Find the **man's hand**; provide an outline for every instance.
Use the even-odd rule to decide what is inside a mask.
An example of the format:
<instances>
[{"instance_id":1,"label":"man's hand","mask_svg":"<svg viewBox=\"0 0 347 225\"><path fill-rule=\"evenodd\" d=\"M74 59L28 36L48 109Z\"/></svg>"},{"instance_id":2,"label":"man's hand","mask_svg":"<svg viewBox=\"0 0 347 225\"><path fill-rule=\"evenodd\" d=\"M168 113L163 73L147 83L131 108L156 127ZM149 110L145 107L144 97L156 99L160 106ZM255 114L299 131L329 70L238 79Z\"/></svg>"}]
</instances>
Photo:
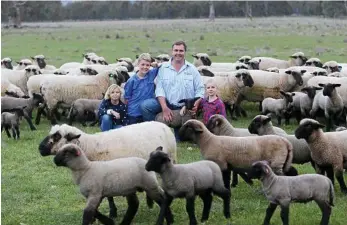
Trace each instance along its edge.
<instances>
[{"instance_id":1,"label":"man's hand","mask_svg":"<svg viewBox=\"0 0 347 225\"><path fill-rule=\"evenodd\" d=\"M172 109L170 109L167 107L166 106L163 110L163 117L164 121L169 122L173 121L172 120L173 114L171 110Z\"/></svg>"}]
</instances>

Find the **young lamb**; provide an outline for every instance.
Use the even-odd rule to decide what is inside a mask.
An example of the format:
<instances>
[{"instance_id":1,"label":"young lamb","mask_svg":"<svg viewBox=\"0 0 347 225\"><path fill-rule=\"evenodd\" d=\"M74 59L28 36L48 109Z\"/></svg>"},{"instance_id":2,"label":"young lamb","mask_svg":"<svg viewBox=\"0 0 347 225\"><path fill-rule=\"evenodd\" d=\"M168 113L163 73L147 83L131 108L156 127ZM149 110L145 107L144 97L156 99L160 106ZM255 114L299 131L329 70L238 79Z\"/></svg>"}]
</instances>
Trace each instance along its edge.
<instances>
[{"instance_id":1,"label":"young lamb","mask_svg":"<svg viewBox=\"0 0 347 225\"><path fill-rule=\"evenodd\" d=\"M156 176L154 172L148 172L145 170L146 160L135 157L124 158L107 161L90 161L86 156L83 150L78 146L74 144L67 144L61 147L54 159L54 163L58 166L68 167L71 170L74 182L79 186L81 194L87 199L87 205L83 212L83 225L88 225L94 222L94 217L104 224L114 225L113 219L101 214L98 210L99 205L104 197L124 196L127 198L128 208L120 225L130 224L138 210L139 202L136 192L140 190L145 192L149 196L160 206L163 202L163 192L158 183ZM166 214L168 224L172 223L172 216L170 211Z\"/></svg>"},{"instance_id":2,"label":"young lamb","mask_svg":"<svg viewBox=\"0 0 347 225\"><path fill-rule=\"evenodd\" d=\"M307 60L307 59L302 52L297 52L292 55L291 55L289 60L288 61L274 58L268 57L255 57L252 59L259 61L259 69L261 70L265 70L271 67L276 67L280 69L286 69L292 66L300 66L304 65Z\"/></svg>"},{"instance_id":3,"label":"young lamb","mask_svg":"<svg viewBox=\"0 0 347 225\"><path fill-rule=\"evenodd\" d=\"M204 159L213 161L217 163L222 171L223 175L224 184L227 189L230 189L230 184L231 170L244 171L251 168L252 163L259 160L267 160L271 162L271 167L279 174L290 172L293 153L292 152L292 146L289 141L282 137L273 135L269 136L254 136L242 137L216 136L210 132L201 121L192 119L187 121L180 129L179 134L181 140L191 140L199 146L202 156Z\"/></svg>"},{"instance_id":4,"label":"young lamb","mask_svg":"<svg viewBox=\"0 0 347 225\"><path fill-rule=\"evenodd\" d=\"M347 194L347 188L343 176L343 170L347 168L347 131L332 132L328 132L324 133L322 129L324 126L317 121L312 119L303 119L300 123L299 127L295 130L295 134L296 138L301 139L305 139L309 146L311 151L311 156L316 165L316 172L323 175L326 173L334 185L334 173L339 183L341 191L345 194Z\"/></svg>"},{"instance_id":5,"label":"young lamb","mask_svg":"<svg viewBox=\"0 0 347 225\"><path fill-rule=\"evenodd\" d=\"M331 84L333 83L321 84L321 82L318 86L323 87L323 91L320 92L315 95L312 105L312 108L310 112L310 116L314 119L315 119L317 111L320 109L324 111L327 126L326 127L326 131L330 131L334 121L336 125L338 123L338 119L341 115L344 107L343 101L339 93L337 92L336 87L340 87L342 85L340 84Z\"/></svg>"},{"instance_id":6,"label":"young lamb","mask_svg":"<svg viewBox=\"0 0 347 225\"><path fill-rule=\"evenodd\" d=\"M289 206L291 202L296 202L305 203L314 200L320 208L322 215L320 225L328 225L332 208L334 205L334 188L330 180L324 176L317 174L306 174L293 177L277 176L272 170L267 161L260 161L252 163L252 175L260 180L266 197L270 203L267 209L263 224L265 225L269 225L272 216L278 205L281 207L281 217L283 225L289 225Z\"/></svg>"},{"instance_id":7,"label":"young lamb","mask_svg":"<svg viewBox=\"0 0 347 225\"><path fill-rule=\"evenodd\" d=\"M12 59L8 57L4 58L1 60L1 68L4 68L12 70L13 68L12 63Z\"/></svg>"},{"instance_id":8,"label":"young lamb","mask_svg":"<svg viewBox=\"0 0 347 225\"><path fill-rule=\"evenodd\" d=\"M99 107L102 100L94 99L78 99L73 102L69 111L69 116L68 114L69 121L69 125L73 125L72 124L76 116L78 121L84 126L86 126L86 122L85 124L86 119L85 115L87 112L93 114L94 116L96 111L97 112ZM98 121L98 117L97 114L95 120Z\"/></svg>"},{"instance_id":9,"label":"young lamb","mask_svg":"<svg viewBox=\"0 0 347 225\"><path fill-rule=\"evenodd\" d=\"M58 69L55 66L51 65L47 65L45 61L45 56L43 55L37 55L33 57L30 58L33 60L33 65L36 65L40 67L40 69L49 70L53 70Z\"/></svg>"},{"instance_id":10,"label":"young lamb","mask_svg":"<svg viewBox=\"0 0 347 225\"><path fill-rule=\"evenodd\" d=\"M279 136L287 135L287 133L282 129L278 127L272 125L271 118L270 116L264 115L256 115L252 120L249 126L248 127L248 131L253 134L263 135L267 134L276 135L281 135Z\"/></svg>"},{"instance_id":11,"label":"young lamb","mask_svg":"<svg viewBox=\"0 0 347 225\"><path fill-rule=\"evenodd\" d=\"M32 65L32 61L29 59L21 59L21 60L16 62L17 64L18 65L14 67L13 70L22 70L26 68L27 66Z\"/></svg>"},{"instance_id":12,"label":"young lamb","mask_svg":"<svg viewBox=\"0 0 347 225\"><path fill-rule=\"evenodd\" d=\"M10 110L10 112L3 112L1 115L1 131L5 130L8 137L11 138L11 136L9 130L10 129L12 130L12 134L13 138L18 140L20 137L20 132L19 127L20 123L19 120L24 114L23 110L26 106L22 107L16 108Z\"/></svg>"},{"instance_id":13,"label":"young lamb","mask_svg":"<svg viewBox=\"0 0 347 225\"><path fill-rule=\"evenodd\" d=\"M178 164L174 165L168 155L162 151L162 147L161 146L151 153L148 161L145 167L147 171L153 171L158 173L162 179L162 185L165 192L164 202L161 206L160 213L156 224L163 224L164 215L167 215L166 211L171 209L170 208L173 198L186 198L186 209L189 216L190 225L194 225L197 224L195 213L195 199L196 195L199 195L204 204L201 221L202 223L208 220L212 202L212 192L223 199L224 208L223 212L226 219L230 218L230 191L224 187L221 170L217 164L208 160L204 160L187 164Z\"/></svg>"},{"instance_id":14,"label":"young lamb","mask_svg":"<svg viewBox=\"0 0 347 225\"><path fill-rule=\"evenodd\" d=\"M293 95L294 97L295 93L280 91L280 92L283 97L283 99L265 98L262 103L262 114L265 115L269 113L273 113L277 116L278 126L281 126L281 119L286 115L284 115L287 110L288 112L290 105L290 103L293 102Z\"/></svg>"},{"instance_id":15,"label":"young lamb","mask_svg":"<svg viewBox=\"0 0 347 225\"><path fill-rule=\"evenodd\" d=\"M1 96L5 95L7 91L8 92L12 93L20 97L21 97L25 96L24 92L17 86L8 81L6 78L2 78L1 81Z\"/></svg>"},{"instance_id":16,"label":"young lamb","mask_svg":"<svg viewBox=\"0 0 347 225\"><path fill-rule=\"evenodd\" d=\"M324 63L322 68L327 70L328 74L335 72L339 72L340 71L338 63L335 61L329 61Z\"/></svg>"},{"instance_id":17,"label":"young lamb","mask_svg":"<svg viewBox=\"0 0 347 225\"><path fill-rule=\"evenodd\" d=\"M321 63L320 59L316 58L311 58L309 59L308 59L304 65L305 66L311 66L318 67L322 68L323 64Z\"/></svg>"},{"instance_id":18,"label":"young lamb","mask_svg":"<svg viewBox=\"0 0 347 225\"><path fill-rule=\"evenodd\" d=\"M243 63L248 64L248 62L253 58L251 56L245 55L246 56L242 56L236 61L239 62Z\"/></svg>"}]
</instances>

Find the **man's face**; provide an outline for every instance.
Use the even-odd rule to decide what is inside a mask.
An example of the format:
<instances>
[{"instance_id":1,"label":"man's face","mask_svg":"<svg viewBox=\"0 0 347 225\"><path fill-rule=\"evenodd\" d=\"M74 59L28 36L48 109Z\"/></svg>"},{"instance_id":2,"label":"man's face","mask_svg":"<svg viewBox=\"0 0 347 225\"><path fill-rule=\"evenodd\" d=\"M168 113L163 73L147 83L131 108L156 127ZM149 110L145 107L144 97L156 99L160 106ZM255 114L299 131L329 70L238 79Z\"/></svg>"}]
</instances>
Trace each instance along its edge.
<instances>
[{"instance_id":1,"label":"man's face","mask_svg":"<svg viewBox=\"0 0 347 225\"><path fill-rule=\"evenodd\" d=\"M184 45L174 45L172 49L172 55L175 61L180 61L184 60L185 52Z\"/></svg>"}]
</instances>

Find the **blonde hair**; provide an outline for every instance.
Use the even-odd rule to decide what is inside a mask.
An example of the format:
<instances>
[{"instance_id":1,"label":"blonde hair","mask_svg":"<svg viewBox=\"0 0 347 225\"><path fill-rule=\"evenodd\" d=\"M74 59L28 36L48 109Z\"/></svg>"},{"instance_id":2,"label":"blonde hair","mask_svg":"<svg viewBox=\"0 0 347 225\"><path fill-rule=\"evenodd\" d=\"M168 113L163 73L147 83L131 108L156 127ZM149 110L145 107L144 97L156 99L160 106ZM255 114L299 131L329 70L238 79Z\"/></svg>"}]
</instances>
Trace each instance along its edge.
<instances>
[{"instance_id":1,"label":"blonde hair","mask_svg":"<svg viewBox=\"0 0 347 225\"><path fill-rule=\"evenodd\" d=\"M106 100L110 99L110 95L114 90L119 89L119 90L121 93L122 95L122 89L119 85L115 84L113 84L109 86L105 94L104 99Z\"/></svg>"},{"instance_id":2,"label":"blonde hair","mask_svg":"<svg viewBox=\"0 0 347 225\"><path fill-rule=\"evenodd\" d=\"M138 61L144 60L150 62L151 63L152 62L152 58L150 54L148 53L144 53L140 54L140 56L138 57Z\"/></svg>"},{"instance_id":3,"label":"blonde hair","mask_svg":"<svg viewBox=\"0 0 347 225\"><path fill-rule=\"evenodd\" d=\"M210 84L216 87L217 87L216 84L215 80L213 79L208 79L205 84L205 88Z\"/></svg>"}]
</instances>

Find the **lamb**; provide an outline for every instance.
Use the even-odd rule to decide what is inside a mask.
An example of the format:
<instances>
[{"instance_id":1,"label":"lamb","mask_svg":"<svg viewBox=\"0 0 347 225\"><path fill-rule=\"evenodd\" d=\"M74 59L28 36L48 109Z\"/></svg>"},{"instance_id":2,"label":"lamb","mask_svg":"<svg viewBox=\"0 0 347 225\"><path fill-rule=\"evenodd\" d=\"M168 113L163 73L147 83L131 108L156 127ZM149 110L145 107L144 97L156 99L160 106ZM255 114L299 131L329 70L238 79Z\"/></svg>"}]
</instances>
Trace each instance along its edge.
<instances>
[{"instance_id":1,"label":"lamb","mask_svg":"<svg viewBox=\"0 0 347 225\"><path fill-rule=\"evenodd\" d=\"M45 56L43 55L37 55L33 57L31 57L33 61L33 65L36 65L40 67L40 69L51 70L53 70L58 69L54 66L52 65L47 65L45 61Z\"/></svg>"},{"instance_id":2,"label":"lamb","mask_svg":"<svg viewBox=\"0 0 347 225\"><path fill-rule=\"evenodd\" d=\"M203 65L207 66L211 66L212 63L210 59L208 54L204 53L197 53L192 55L194 59L193 64L196 67L203 66Z\"/></svg>"},{"instance_id":3,"label":"lamb","mask_svg":"<svg viewBox=\"0 0 347 225\"><path fill-rule=\"evenodd\" d=\"M320 60L321 59L315 58L312 58L308 59L304 65L307 66L311 66L318 67L322 68L323 66L323 65Z\"/></svg>"},{"instance_id":4,"label":"lamb","mask_svg":"<svg viewBox=\"0 0 347 225\"><path fill-rule=\"evenodd\" d=\"M293 158L292 163L299 164L303 164L309 162L314 166L310 155L310 151L309 147L305 141L303 140L298 139L293 135L289 135L285 133L285 134L275 131L275 127L273 127L271 121L271 117L267 117L267 116L262 115L260 116L256 116L251 122L248 128L249 132L253 134L256 134L261 136L266 135L273 135L273 134L281 136L285 138L292 144L293 148Z\"/></svg>"},{"instance_id":5,"label":"lamb","mask_svg":"<svg viewBox=\"0 0 347 225\"><path fill-rule=\"evenodd\" d=\"M10 97L1 97L1 112L7 111L19 107L25 107L24 112L24 117L28 123L30 127L31 130L36 130L35 126L33 125L31 120L32 114L33 109L36 107L41 103L43 103L43 98L41 95L35 94L34 93L33 97L27 98L29 99Z\"/></svg>"},{"instance_id":6,"label":"lamb","mask_svg":"<svg viewBox=\"0 0 347 225\"><path fill-rule=\"evenodd\" d=\"M92 64L103 65L108 65L108 64L105 59L104 57L98 56L94 56L93 58L92 56L91 62Z\"/></svg>"},{"instance_id":7,"label":"lamb","mask_svg":"<svg viewBox=\"0 0 347 225\"><path fill-rule=\"evenodd\" d=\"M162 151L162 147L161 146L151 153L148 161L145 166L147 171L156 171L161 177L163 182L162 183L165 194L164 202L161 206L159 217L156 224L163 224L164 215L167 215L166 211L170 208L173 198L182 197L186 198L186 209L189 216L190 224L197 224L195 213L195 196L199 195L204 202L204 206L201 221L202 223L208 220L212 201L212 192L223 199L224 208L223 210L225 218L230 219L230 191L224 187L221 170L217 164L208 160L204 160L187 164L178 164L174 165L168 155Z\"/></svg>"},{"instance_id":8,"label":"lamb","mask_svg":"<svg viewBox=\"0 0 347 225\"><path fill-rule=\"evenodd\" d=\"M236 61L239 62L243 63L248 64L248 62L253 58L251 56L245 55L246 56L242 56Z\"/></svg>"},{"instance_id":9,"label":"lamb","mask_svg":"<svg viewBox=\"0 0 347 225\"><path fill-rule=\"evenodd\" d=\"M91 60L92 58L98 56L94 53L93 52L89 53L83 54L82 53L83 59L82 63L75 62L71 62L65 63L60 67L61 70L65 70L72 69L80 67L84 65L88 65L91 64Z\"/></svg>"},{"instance_id":10,"label":"lamb","mask_svg":"<svg viewBox=\"0 0 347 225\"><path fill-rule=\"evenodd\" d=\"M290 56L291 59L287 61L285 60L278 59L269 57L255 57L252 59L259 61L259 69L261 70L265 70L271 67L276 67L280 69L286 69L292 66L300 66L304 65L307 60L307 59L302 52L297 52Z\"/></svg>"},{"instance_id":11,"label":"lamb","mask_svg":"<svg viewBox=\"0 0 347 225\"><path fill-rule=\"evenodd\" d=\"M171 57L167 54L161 54L159 55L155 57L154 57L157 63L169 62L167 61L169 61Z\"/></svg>"},{"instance_id":12,"label":"lamb","mask_svg":"<svg viewBox=\"0 0 347 225\"><path fill-rule=\"evenodd\" d=\"M94 222L94 217L104 224L114 224L113 219L101 214L98 210L99 205L104 197L124 196L127 198L128 208L121 223L123 225L131 223L137 212L139 205L139 201L136 193L139 189L144 191L153 199L157 202L159 206L163 204L163 192L158 183L156 176L154 172L147 172L145 169L146 160L135 157L124 158L107 161L90 161L86 156L83 150L78 146L74 144L67 144L62 146L54 158L54 163L58 166L68 167L71 170L74 182L79 186L81 194L87 199L87 205L84 210L83 215L83 225L88 225ZM173 220L170 210L166 215L168 224L170 224Z\"/></svg>"},{"instance_id":13,"label":"lamb","mask_svg":"<svg viewBox=\"0 0 347 225\"><path fill-rule=\"evenodd\" d=\"M343 170L347 168L347 131L332 132L328 132L324 133L322 129L324 126L317 121L312 119L303 119L300 123L299 127L295 130L295 134L296 138L301 139L305 139L309 146L311 151L311 156L316 165L316 172L323 175L326 173L334 185L334 173L339 183L341 191L345 194L347 194L347 188L343 176Z\"/></svg>"},{"instance_id":14,"label":"lamb","mask_svg":"<svg viewBox=\"0 0 347 225\"><path fill-rule=\"evenodd\" d=\"M5 68L11 70L13 69L12 63L12 59L8 57L4 58L1 60L1 68Z\"/></svg>"},{"instance_id":15,"label":"lamb","mask_svg":"<svg viewBox=\"0 0 347 225\"><path fill-rule=\"evenodd\" d=\"M24 114L23 110L26 106L22 107L14 108L9 112L5 112L1 113L1 131L5 130L8 137L11 138L11 136L9 130L10 129L12 130L12 134L13 138L18 140L20 137L20 132L19 127L20 123L19 120Z\"/></svg>"},{"instance_id":16,"label":"lamb","mask_svg":"<svg viewBox=\"0 0 347 225\"><path fill-rule=\"evenodd\" d=\"M84 126L86 126L85 119L86 121L85 114L87 112L91 113L96 116L95 117L95 122L92 123L95 124L98 122L98 114L97 116L98 109L102 100L94 99L76 99L72 104L69 113L68 117L69 119L69 125L72 125L72 121L73 122L75 117L77 116L77 120Z\"/></svg>"},{"instance_id":17,"label":"lamb","mask_svg":"<svg viewBox=\"0 0 347 225\"><path fill-rule=\"evenodd\" d=\"M26 94L28 94L27 83L28 79L32 76L36 75L41 74L40 68L39 67L34 65L29 65L31 66L27 66L24 70L14 70L2 71L1 77L2 79L6 79L11 83L17 86Z\"/></svg>"},{"instance_id":18,"label":"lamb","mask_svg":"<svg viewBox=\"0 0 347 225\"><path fill-rule=\"evenodd\" d=\"M339 71L339 66L337 62L335 61L329 61L324 63L322 68L327 70L328 74L335 72L339 72L340 70Z\"/></svg>"},{"instance_id":19,"label":"lamb","mask_svg":"<svg viewBox=\"0 0 347 225\"><path fill-rule=\"evenodd\" d=\"M128 72L133 72L134 70L134 65L132 63L132 59L130 58L120 58L116 60L120 63L122 62L127 64L124 66L126 67Z\"/></svg>"},{"instance_id":20,"label":"lamb","mask_svg":"<svg viewBox=\"0 0 347 225\"><path fill-rule=\"evenodd\" d=\"M22 70L26 68L27 66L32 65L32 61L29 59L22 59L18 62L17 60L16 64L17 62L17 66L14 67L13 70Z\"/></svg>"},{"instance_id":21,"label":"lamb","mask_svg":"<svg viewBox=\"0 0 347 225\"><path fill-rule=\"evenodd\" d=\"M2 78L1 81L1 96L5 95L7 91L14 94L19 97L24 97L25 95L23 91L17 86L8 81L6 78Z\"/></svg>"},{"instance_id":22,"label":"lamb","mask_svg":"<svg viewBox=\"0 0 347 225\"><path fill-rule=\"evenodd\" d=\"M286 115L284 115L287 110L288 112L289 107L291 102L293 102L293 97L291 97L295 95L295 93L280 91L280 92L283 97L283 99L265 98L262 103L262 114L266 115L268 113L274 113L277 117L278 124L280 127L281 123L281 119Z\"/></svg>"},{"instance_id":23,"label":"lamb","mask_svg":"<svg viewBox=\"0 0 347 225\"><path fill-rule=\"evenodd\" d=\"M338 119L341 115L344 107L342 98L341 97L338 93L336 89L336 87L340 87L342 85L340 84L331 84L333 83L321 84L321 82L318 86L323 87L323 91L316 94L315 96L312 104L312 108L310 112L310 116L315 119L317 111L320 109L324 111L327 126L326 127L326 131L330 131L330 130L334 121L336 125Z\"/></svg>"},{"instance_id":24,"label":"lamb","mask_svg":"<svg viewBox=\"0 0 347 225\"><path fill-rule=\"evenodd\" d=\"M264 193L266 197L270 202L270 203L266 211L266 215L263 224L265 225L269 225L272 216L278 205L281 207L281 218L284 225L289 225L289 206L291 202L301 202L305 203L314 200L320 208L322 213L320 225L328 225L332 208L334 205L334 189L330 180L322 175L316 174L306 174L293 177L277 176L272 170L267 161L259 161L252 164L252 172L253 176L261 180Z\"/></svg>"},{"instance_id":25,"label":"lamb","mask_svg":"<svg viewBox=\"0 0 347 225\"><path fill-rule=\"evenodd\" d=\"M187 121L180 129L179 132L180 140L193 140L199 146L203 159L210 160L216 162L219 166L223 174L224 186L230 190L230 184L231 170L244 171L250 168L252 163L258 160L267 160L271 162L271 167L279 174L290 173L293 153L292 152L293 147L285 138L273 135L264 137L264 136L233 137L227 136L217 136L211 133L204 125L201 121L192 119Z\"/></svg>"}]
</instances>

